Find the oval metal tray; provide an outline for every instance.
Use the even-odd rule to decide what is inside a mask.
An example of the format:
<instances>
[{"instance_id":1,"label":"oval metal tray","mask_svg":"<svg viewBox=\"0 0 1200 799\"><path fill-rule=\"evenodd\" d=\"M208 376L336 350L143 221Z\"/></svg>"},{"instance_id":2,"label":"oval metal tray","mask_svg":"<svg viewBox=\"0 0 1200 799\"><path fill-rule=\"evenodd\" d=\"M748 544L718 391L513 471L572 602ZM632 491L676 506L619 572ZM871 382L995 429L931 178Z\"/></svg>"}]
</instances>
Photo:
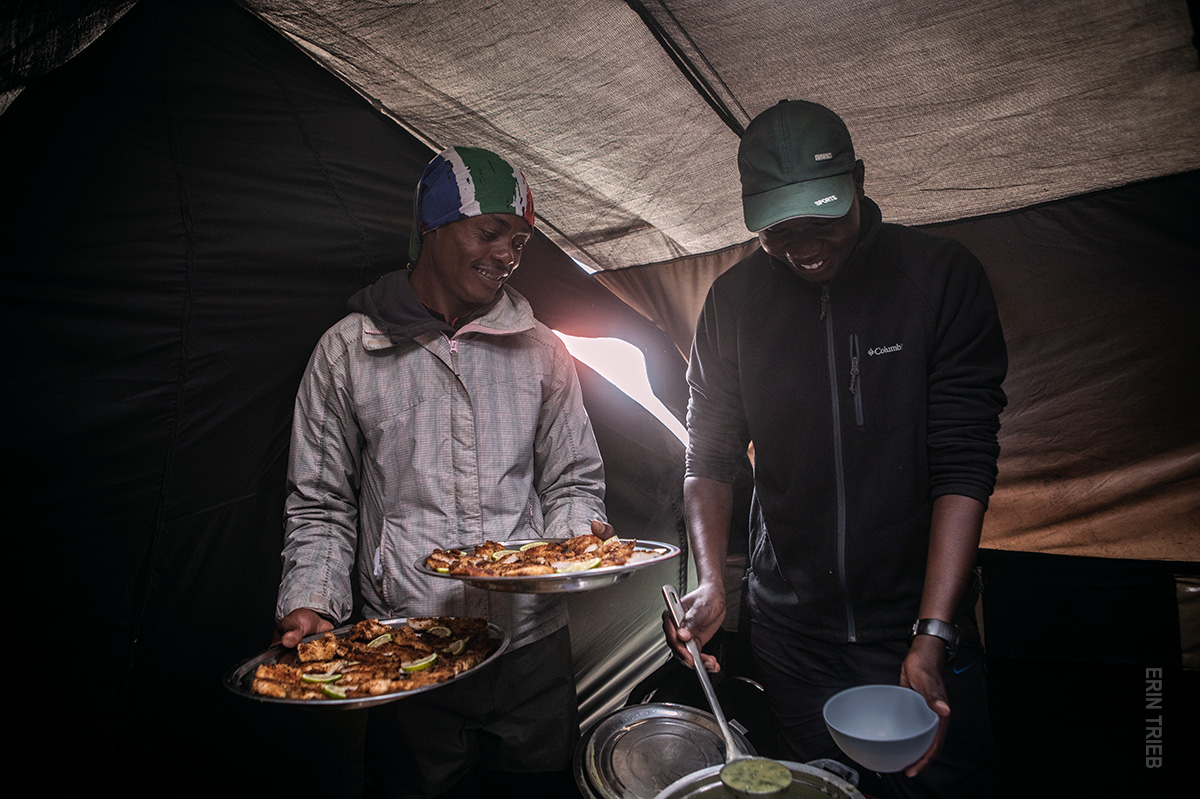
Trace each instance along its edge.
<instances>
[{"instance_id":1,"label":"oval metal tray","mask_svg":"<svg viewBox=\"0 0 1200 799\"><path fill-rule=\"evenodd\" d=\"M313 700L291 699L264 696L256 693L251 688L257 667L262 664L289 663L296 661L295 649L286 648L279 644L241 662L228 671L224 679L224 686L233 693L251 700L264 703L347 709L355 709L389 703L450 685L492 663L506 651L512 637L508 632L489 622L488 629L490 638L499 642L496 650L483 661L474 667L443 681L406 691L388 693L375 696L340 699L328 698ZM380 623L393 628L399 628L407 623L407 618L382 619ZM354 625L346 625L331 631L339 638L349 633ZM305 642L321 638L324 632L303 638Z\"/></svg>"},{"instance_id":2,"label":"oval metal tray","mask_svg":"<svg viewBox=\"0 0 1200 799\"><path fill-rule=\"evenodd\" d=\"M526 576L485 577L457 575L440 572L425 565L423 557L413 565L417 571L430 576L461 581L475 587L494 591L535 594L581 592L612 585L625 579L636 570L671 559L680 553L679 547L669 544L638 539L636 543L634 557L624 565L591 569L587 571L548 575ZM559 542L555 539L521 539L502 543L515 547L536 541ZM458 544L445 549L471 550L474 544Z\"/></svg>"}]
</instances>

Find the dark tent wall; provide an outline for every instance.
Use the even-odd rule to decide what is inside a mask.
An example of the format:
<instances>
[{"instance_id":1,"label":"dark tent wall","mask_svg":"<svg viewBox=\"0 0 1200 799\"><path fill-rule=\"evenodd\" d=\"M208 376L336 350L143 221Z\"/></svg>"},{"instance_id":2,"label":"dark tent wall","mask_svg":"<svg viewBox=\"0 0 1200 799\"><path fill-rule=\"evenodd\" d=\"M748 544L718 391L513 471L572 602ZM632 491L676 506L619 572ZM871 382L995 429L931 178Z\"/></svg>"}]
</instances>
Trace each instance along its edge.
<instances>
[{"instance_id":1,"label":"dark tent wall","mask_svg":"<svg viewBox=\"0 0 1200 799\"><path fill-rule=\"evenodd\" d=\"M59 770L66 785L131 781L141 789L185 762L174 751L193 752L216 734L230 735L233 752L249 745L219 683L225 667L262 647L271 635L291 397L312 345L354 289L394 265L403 219L402 189L381 178L420 170L420 153L340 85L234 14L177 15L156 3L131 13L67 66L26 91L0 120L3 149L23 156L9 161L3 214L5 361L10 364L7 417L16 420L9 450L24 466L18 489L31 509L19 547L26 618L56 619L87 647L89 666L53 673L53 682L85 680L101 688L79 696L28 697L35 734L25 739L34 763L45 763L52 744L72 753Z\"/></svg>"},{"instance_id":2,"label":"dark tent wall","mask_svg":"<svg viewBox=\"0 0 1200 799\"><path fill-rule=\"evenodd\" d=\"M1200 301L1200 231L1195 224L1200 172L1190 172L992 217L951 223L937 228L971 247L985 263L996 291L1010 351L1009 405L1003 416L1001 476L985 530L984 545L998 549L1144 560L1200 560L1200 420L1194 411L1194 399L1200 392L1200 368L1185 354L1200 350L1200 329L1193 310Z\"/></svg>"},{"instance_id":3,"label":"dark tent wall","mask_svg":"<svg viewBox=\"0 0 1200 799\"><path fill-rule=\"evenodd\" d=\"M19 697L20 716L30 728L17 752L33 769L54 771L63 788L117 784L136 796L168 777L187 779L184 794L234 786L309 787L310 775L293 785L274 766L295 756L288 746L315 746L323 752L325 779L353 786L361 715L257 712L221 688L225 670L269 643L279 571L287 441L295 387L316 339L343 314L347 296L404 261L413 187L431 152L247 12L225 4L142 3L68 64L31 85L0 117L0 148L8 155L0 219L9 456L18 467L14 598L42 647L61 635L85 654L39 674L39 687ZM661 425L597 374L580 371L610 475L609 502L614 522L625 535L679 541L682 446ZM572 627L585 712L600 712L663 659L657 586L684 578L676 562L643 577L632 602L623 585L604 590L579 609L600 615L595 624ZM656 379L682 385L682 358L658 330L590 279L542 236L514 279L542 319L569 334L623 336L643 349Z\"/></svg>"}]
</instances>

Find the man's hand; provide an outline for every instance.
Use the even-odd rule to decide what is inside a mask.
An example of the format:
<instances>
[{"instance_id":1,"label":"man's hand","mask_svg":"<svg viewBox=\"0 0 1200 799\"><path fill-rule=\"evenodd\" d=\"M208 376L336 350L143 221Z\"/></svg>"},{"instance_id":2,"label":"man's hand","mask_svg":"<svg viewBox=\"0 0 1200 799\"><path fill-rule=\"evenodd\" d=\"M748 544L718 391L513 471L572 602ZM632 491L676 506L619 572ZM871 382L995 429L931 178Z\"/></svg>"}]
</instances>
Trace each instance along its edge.
<instances>
[{"instance_id":1,"label":"man's hand","mask_svg":"<svg viewBox=\"0 0 1200 799\"><path fill-rule=\"evenodd\" d=\"M708 642L720 627L725 618L726 606L723 587L709 583L702 583L697 589L681 598L684 615L681 628L676 629L669 611L663 612L663 628L668 644L690 669L695 667L686 645L686 641L694 639L699 648ZM720 668L719 662L712 655L700 654L704 667L708 672L717 672Z\"/></svg>"},{"instance_id":2,"label":"man's hand","mask_svg":"<svg viewBox=\"0 0 1200 799\"><path fill-rule=\"evenodd\" d=\"M281 643L288 648L295 648L303 638L315 633L322 633L333 629L333 624L326 620L313 610L308 608L299 608L289 613L278 623L272 643Z\"/></svg>"},{"instance_id":3,"label":"man's hand","mask_svg":"<svg viewBox=\"0 0 1200 799\"><path fill-rule=\"evenodd\" d=\"M939 638L928 635L920 635L915 637L901 668L900 684L916 691L923 696L927 704L940 718L938 728L929 750L917 761L904 770L908 777L915 777L938 753L948 731L951 712L947 699L942 675L946 660L945 643Z\"/></svg>"}]
</instances>

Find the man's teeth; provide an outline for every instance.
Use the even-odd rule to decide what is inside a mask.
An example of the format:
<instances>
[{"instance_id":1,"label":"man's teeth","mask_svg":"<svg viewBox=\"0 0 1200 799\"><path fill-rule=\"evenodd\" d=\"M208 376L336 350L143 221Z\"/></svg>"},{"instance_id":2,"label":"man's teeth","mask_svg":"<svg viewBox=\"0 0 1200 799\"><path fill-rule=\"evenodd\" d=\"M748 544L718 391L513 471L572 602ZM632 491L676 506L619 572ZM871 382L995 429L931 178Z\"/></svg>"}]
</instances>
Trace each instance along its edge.
<instances>
[{"instance_id":1,"label":"man's teeth","mask_svg":"<svg viewBox=\"0 0 1200 799\"><path fill-rule=\"evenodd\" d=\"M789 261L794 267L797 267L807 271L814 271L820 268L824 265L825 261L824 259L813 263L802 263L790 258Z\"/></svg>"},{"instance_id":2,"label":"man's teeth","mask_svg":"<svg viewBox=\"0 0 1200 799\"><path fill-rule=\"evenodd\" d=\"M499 274L488 272L482 269L476 268L474 270L486 278L494 282L502 282L507 277L507 273L501 273Z\"/></svg>"}]
</instances>

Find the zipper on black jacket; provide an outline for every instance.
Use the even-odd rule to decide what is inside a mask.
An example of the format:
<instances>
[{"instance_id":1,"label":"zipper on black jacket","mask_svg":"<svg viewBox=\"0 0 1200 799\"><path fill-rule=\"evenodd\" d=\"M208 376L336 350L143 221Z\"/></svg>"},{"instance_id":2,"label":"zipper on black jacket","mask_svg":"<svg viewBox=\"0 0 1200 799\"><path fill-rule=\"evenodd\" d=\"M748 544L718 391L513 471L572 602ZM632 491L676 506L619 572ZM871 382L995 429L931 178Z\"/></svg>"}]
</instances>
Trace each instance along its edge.
<instances>
[{"instance_id":1,"label":"zipper on black jacket","mask_svg":"<svg viewBox=\"0 0 1200 799\"><path fill-rule=\"evenodd\" d=\"M837 575L846 616L847 640L854 643L857 639L856 624L848 590L846 570L846 499L838 390L832 311L830 307L828 284L822 284L821 316L825 323L826 351L830 384L836 490L837 562Z\"/></svg>"},{"instance_id":2,"label":"zipper on black jacket","mask_svg":"<svg viewBox=\"0 0 1200 799\"><path fill-rule=\"evenodd\" d=\"M850 384L849 389L854 398L855 417L857 426L861 428L864 424L860 378L859 360L860 356L858 336L852 333L850 337Z\"/></svg>"}]
</instances>

